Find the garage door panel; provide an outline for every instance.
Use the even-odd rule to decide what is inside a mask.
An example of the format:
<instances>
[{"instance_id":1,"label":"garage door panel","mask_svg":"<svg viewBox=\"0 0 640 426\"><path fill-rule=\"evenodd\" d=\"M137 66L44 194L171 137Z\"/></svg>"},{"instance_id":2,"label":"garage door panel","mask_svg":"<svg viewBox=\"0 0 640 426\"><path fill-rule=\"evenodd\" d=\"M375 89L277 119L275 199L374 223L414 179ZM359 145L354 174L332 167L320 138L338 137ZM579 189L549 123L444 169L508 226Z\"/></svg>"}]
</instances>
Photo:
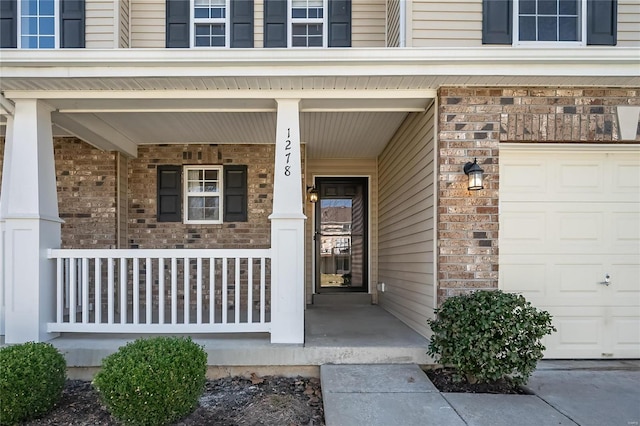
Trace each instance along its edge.
<instances>
[{"instance_id":1,"label":"garage door panel","mask_svg":"<svg viewBox=\"0 0 640 426\"><path fill-rule=\"evenodd\" d=\"M609 272L610 276L610 284L607 288L607 292L611 292L610 305L615 306L640 306L640 266L634 261L633 256L626 256L626 263L624 258L611 263L607 270L615 272ZM640 308L636 312L636 316L640 317Z\"/></svg>"},{"instance_id":2,"label":"garage door panel","mask_svg":"<svg viewBox=\"0 0 640 426\"><path fill-rule=\"evenodd\" d=\"M579 160L566 160L561 163L554 163L554 170L557 174L557 186L555 192L557 196L561 196L560 199L566 199L566 195L573 197L577 194L589 194L590 197L595 196L602 196L605 190L604 170L604 166L600 160L594 158L581 161Z\"/></svg>"},{"instance_id":3,"label":"garage door panel","mask_svg":"<svg viewBox=\"0 0 640 426\"><path fill-rule=\"evenodd\" d=\"M547 264L534 264L521 262L519 263L512 263L501 265L499 273L501 277L500 280L503 284L502 289L507 292L522 294L525 298L535 306L543 303L546 297L545 288L539 284L547 281Z\"/></svg>"},{"instance_id":4,"label":"garage door panel","mask_svg":"<svg viewBox=\"0 0 640 426\"><path fill-rule=\"evenodd\" d=\"M510 145L500 151L500 230L499 239L500 255L499 284L501 289L522 294L535 306L550 312L558 332L544 338L546 358L640 358L640 149L636 146L577 146L551 147ZM527 181L532 176L540 180L535 185ZM603 284L608 273L610 277L609 285ZM510 171L508 176L503 174L503 169Z\"/></svg>"},{"instance_id":5,"label":"garage door panel","mask_svg":"<svg viewBox=\"0 0 640 426\"><path fill-rule=\"evenodd\" d=\"M609 221L609 227L612 231L612 239L613 249L617 252L640 254L640 219L640 211L621 211L624 209L620 208L612 212L608 215ZM626 206L630 210L634 206Z\"/></svg>"},{"instance_id":6,"label":"garage door panel","mask_svg":"<svg viewBox=\"0 0 640 426\"><path fill-rule=\"evenodd\" d=\"M636 161L619 160L615 165L612 173L613 181L611 188L612 193L617 194L627 194L629 201L636 202L640 202L640 168Z\"/></svg>"}]
</instances>

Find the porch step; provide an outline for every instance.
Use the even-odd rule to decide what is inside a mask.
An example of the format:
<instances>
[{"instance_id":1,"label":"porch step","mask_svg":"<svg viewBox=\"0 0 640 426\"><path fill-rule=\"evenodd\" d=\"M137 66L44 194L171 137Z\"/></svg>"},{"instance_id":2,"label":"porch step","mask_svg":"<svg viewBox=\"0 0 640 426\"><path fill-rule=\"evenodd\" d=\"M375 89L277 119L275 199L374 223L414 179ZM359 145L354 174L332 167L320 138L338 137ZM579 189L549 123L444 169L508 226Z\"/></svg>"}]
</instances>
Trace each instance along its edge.
<instances>
[{"instance_id":1,"label":"porch step","mask_svg":"<svg viewBox=\"0 0 640 426\"><path fill-rule=\"evenodd\" d=\"M371 294L365 293L347 293L344 292L340 293L331 293L313 294L313 305L315 306L360 305L371 305L372 301Z\"/></svg>"}]
</instances>

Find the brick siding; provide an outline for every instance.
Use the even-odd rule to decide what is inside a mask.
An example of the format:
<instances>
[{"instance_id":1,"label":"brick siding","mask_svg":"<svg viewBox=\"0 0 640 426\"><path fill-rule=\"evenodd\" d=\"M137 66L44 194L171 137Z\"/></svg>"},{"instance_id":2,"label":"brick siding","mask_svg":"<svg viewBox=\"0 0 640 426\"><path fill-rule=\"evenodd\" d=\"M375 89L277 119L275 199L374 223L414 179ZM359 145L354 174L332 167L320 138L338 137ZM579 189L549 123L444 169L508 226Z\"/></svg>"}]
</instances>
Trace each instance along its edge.
<instances>
[{"instance_id":1,"label":"brick siding","mask_svg":"<svg viewBox=\"0 0 640 426\"><path fill-rule=\"evenodd\" d=\"M439 91L439 115L438 240L438 299L440 303L447 297L477 289L498 287L498 261L499 143L504 142L577 143L620 143L615 106L620 105L640 105L639 90L611 89L470 88L444 88ZM462 171L463 165L476 156L485 172L485 189L481 191L466 191L467 178Z\"/></svg>"}]
</instances>

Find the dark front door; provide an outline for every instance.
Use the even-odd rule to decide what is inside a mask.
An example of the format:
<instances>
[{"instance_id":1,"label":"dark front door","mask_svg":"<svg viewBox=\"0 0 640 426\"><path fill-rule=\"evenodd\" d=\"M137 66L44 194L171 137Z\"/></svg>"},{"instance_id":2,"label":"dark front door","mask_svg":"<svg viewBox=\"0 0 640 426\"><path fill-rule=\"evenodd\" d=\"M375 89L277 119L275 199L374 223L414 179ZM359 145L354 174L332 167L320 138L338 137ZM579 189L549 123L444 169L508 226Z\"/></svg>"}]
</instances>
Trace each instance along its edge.
<instances>
[{"instance_id":1,"label":"dark front door","mask_svg":"<svg viewBox=\"0 0 640 426\"><path fill-rule=\"evenodd\" d=\"M316 286L317 292L368 291L368 255L367 251L368 217L367 178L335 178L316 178L315 184L319 194L319 199L315 206L315 244Z\"/></svg>"}]
</instances>

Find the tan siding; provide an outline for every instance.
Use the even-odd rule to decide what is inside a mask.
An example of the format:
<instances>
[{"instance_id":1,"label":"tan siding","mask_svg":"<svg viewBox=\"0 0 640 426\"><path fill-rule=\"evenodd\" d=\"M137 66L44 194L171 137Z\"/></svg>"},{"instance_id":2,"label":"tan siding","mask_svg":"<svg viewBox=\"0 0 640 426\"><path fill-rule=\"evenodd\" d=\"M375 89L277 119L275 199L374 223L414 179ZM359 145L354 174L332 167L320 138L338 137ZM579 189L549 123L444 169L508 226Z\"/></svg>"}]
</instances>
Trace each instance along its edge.
<instances>
[{"instance_id":1,"label":"tan siding","mask_svg":"<svg viewBox=\"0 0 640 426\"><path fill-rule=\"evenodd\" d=\"M130 16L129 15L130 0L120 0L119 19L119 42L118 46L122 48L126 48L130 46L129 31Z\"/></svg>"},{"instance_id":2,"label":"tan siding","mask_svg":"<svg viewBox=\"0 0 640 426\"><path fill-rule=\"evenodd\" d=\"M370 240L369 244L370 272L370 286L374 301L376 301L376 284L378 280L377 230L378 226L377 208L378 194L377 163L375 159L309 159L307 163L305 181L310 186L313 182L314 176L369 176L369 191L370 195L369 218ZM305 285L307 303L311 303L311 299L313 292L313 233L314 221L312 204L306 201L305 208L305 214L307 215L305 245Z\"/></svg>"},{"instance_id":3,"label":"tan siding","mask_svg":"<svg viewBox=\"0 0 640 426\"><path fill-rule=\"evenodd\" d=\"M400 43L400 0L387 0L387 23L386 46L389 47L399 47Z\"/></svg>"},{"instance_id":4,"label":"tan siding","mask_svg":"<svg viewBox=\"0 0 640 426\"><path fill-rule=\"evenodd\" d=\"M256 48L262 48L264 43L264 0L254 0L254 46Z\"/></svg>"},{"instance_id":5,"label":"tan siding","mask_svg":"<svg viewBox=\"0 0 640 426\"><path fill-rule=\"evenodd\" d=\"M640 2L637 0L620 0L618 4L618 46L628 47L631 46L640 46Z\"/></svg>"},{"instance_id":6,"label":"tan siding","mask_svg":"<svg viewBox=\"0 0 640 426\"><path fill-rule=\"evenodd\" d=\"M91 49L113 49L115 45L114 39L116 32L116 27L114 5L115 3L111 0L86 0L86 48Z\"/></svg>"},{"instance_id":7,"label":"tan siding","mask_svg":"<svg viewBox=\"0 0 640 426\"><path fill-rule=\"evenodd\" d=\"M434 138L435 108L433 104L427 112L410 114L379 157L379 202L378 207L379 223L378 238L379 273L378 282L385 282L386 292L378 294L380 305L420 333L426 336L430 333L426 320L432 316L435 304L434 283L434 225L435 221L434 180Z\"/></svg>"},{"instance_id":8,"label":"tan siding","mask_svg":"<svg viewBox=\"0 0 640 426\"><path fill-rule=\"evenodd\" d=\"M481 46L482 32L482 0L460 0L456 1L440 0L417 0L412 3L411 25L412 29L412 45L416 47L457 46L463 47L468 46Z\"/></svg>"},{"instance_id":9,"label":"tan siding","mask_svg":"<svg viewBox=\"0 0 640 426\"><path fill-rule=\"evenodd\" d=\"M353 0L352 5L352 47L384 47L385 43L386 7L385 0Z\"/></svg>"},{"instance_id":10,"label":"tan siding","mask_svg":"<svg viewBox=\"0 0 640 426\"><path fill-rule=\"evenodd\" d=\"M165 47L165 20L166 22L165 0L135 0L131 6L131 18L130 22L131 28L131 47L136 48L161 48Z\"/></svg>"}]
</instances>

